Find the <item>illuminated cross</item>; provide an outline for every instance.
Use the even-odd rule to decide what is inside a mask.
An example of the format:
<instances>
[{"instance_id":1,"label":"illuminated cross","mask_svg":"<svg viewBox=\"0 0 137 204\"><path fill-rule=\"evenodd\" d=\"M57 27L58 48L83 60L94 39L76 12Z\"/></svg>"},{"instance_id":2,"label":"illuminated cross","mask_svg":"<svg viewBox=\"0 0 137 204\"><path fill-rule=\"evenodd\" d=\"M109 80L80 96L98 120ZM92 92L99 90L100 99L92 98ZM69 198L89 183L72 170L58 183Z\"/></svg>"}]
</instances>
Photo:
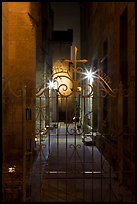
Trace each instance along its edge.
<instances>
[{"instance_id":1,"label":"illuminated cross","mask_svg":"<svg viewBox=\"0 0 137 204\"><path fill-rule=\"evenodd\" d=\"M76 83L76 75L77 69L76 64L77 62L81 62L85 63L89 60L84 59L82 60L77 60L76 56L77 58L77 49L78 48L74 47L74 59L72 60L66 59L63 61L68 62L74 62L74 80Z\"/></svg>"}]
</instances>

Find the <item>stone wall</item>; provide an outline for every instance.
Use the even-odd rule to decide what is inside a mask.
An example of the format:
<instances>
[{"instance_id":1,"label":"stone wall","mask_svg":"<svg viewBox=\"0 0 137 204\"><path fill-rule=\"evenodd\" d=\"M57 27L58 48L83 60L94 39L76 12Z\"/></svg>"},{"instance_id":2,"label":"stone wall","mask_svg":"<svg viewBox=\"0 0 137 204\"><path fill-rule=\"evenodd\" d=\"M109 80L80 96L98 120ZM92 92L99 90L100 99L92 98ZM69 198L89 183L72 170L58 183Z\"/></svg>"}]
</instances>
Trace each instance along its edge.
<instances>
[{"instance_id":1,"label":"stone wall","mask_svg":"<svg viewBox=\"0 0 137 204\"><path fill-rule=\"evenodd\" d=\"M94 98L94 104L97 104L93 111L93 116L95 111L97 115L97 128L99 132L104 133L103 108L109 109L107 117L108 125L105 129L110 136L110 140L113 135L117 145L116 151L117 149L118 156L121 156L123 164L123 180L129 184L133 187L134 179L135 165L134 167L135 147L135 114L134 116L135 108L135 51L135 2L95 2L93 3L82 3L81 6L81 44L82 58L88 58L88 65L93 66L95 59L96 61L96 67L102 70L103 66L102 60L103 61L105 57L107 57L107 74L111 79L111 83L110 85L113 90L119 89L119 85L121 80L120 69L122 69L122 73L126 72L125 67L120 68L121 60L121 55L120 48L121 50L120 31L120 20L121 16L127 7L127 58L123 60L127 60L127 74L128 86L127 90L120 93L124 97L120 100L118 95L116 93L116 97L109 101L107 107L103 106L104 102L104 99L100 97L97 99ZM104 144L104 148L103 152L106 157L110 160L116 159L115 151L111 151L111 145L106 144L106 140L98 139L97 146ZM103 47L106 40L107 40L107 56L104 55ZM123 119L127 120L127 133L122 123ZM121 108L127 101L127 108ZM122 121L119 120L119 117L122 112ZM130 178L132 174L132 181L129 181L126 177ZM112 152L110 159L108 152ZM124 104L121 107L122 99ZM122 136L122 140L118 139ZM117 162L118 163L121 159L118 159ZM119 164L115 165L119 168ZM123 87L124 90L127 87ZM121 155L118 153L121 152Z\"/></svg>"}]
</instances>

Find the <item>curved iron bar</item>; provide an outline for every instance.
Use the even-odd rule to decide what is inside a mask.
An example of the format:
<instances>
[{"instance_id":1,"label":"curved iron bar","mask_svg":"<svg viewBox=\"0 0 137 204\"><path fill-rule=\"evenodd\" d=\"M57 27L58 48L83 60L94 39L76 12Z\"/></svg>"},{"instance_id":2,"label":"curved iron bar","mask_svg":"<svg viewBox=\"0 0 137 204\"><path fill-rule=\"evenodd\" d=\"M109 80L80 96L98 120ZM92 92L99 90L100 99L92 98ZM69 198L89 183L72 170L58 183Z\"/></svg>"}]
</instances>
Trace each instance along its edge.
<instances>
[{"instance_id":1,"label":"curved iron bar","mask_svg":"<svg viewBox=\"0 0 137 204\"><path fill-rule=\"evenodd\" d=\"M85 74L84 72L85 70L81 67L74 67L76 68L71 70L71 74L69 70L65 68L66 69L64 69L61 64L59 67L53 68L53 73L51 76L53 83L57 83L56 90L61 96L66 97L70 96L71 95L75 92L76 92L84 97L89 97L93 96L94 92L94 84L97 83L103 88L99 88L102 94L102 97L105 97L107 94L114 97L115 95L115 91L111 89L110 84L109 86L110 80L110 79L102 70L96 69L98 70L93 70L93 74L92 77L94 80L92 84L84 84L83 87L81 87L80 82L87 77L83 76ZM48 88L45 81L44 81L38 90L36 89L35 91L36 97L40 97L43 93L46 97L47 93L46 90L48 90ZM65 83L65 80L62 84L62 79L67 79L68 80L68 84ZM71 75L75 75L75 79L73 79L73 77ZM76 76L77 74L78 78L76 80ZM79 90L79 85L81 88L81 90ZM88 93L85 92L87 91Z\"/></svg>"},{"instance_id":2,"label":"curved iron bar","mask_svg":"<svg viewBox=\"0 0 137 204\"><path fill-rule=\"evenodd\" d=\"M89 86L90 90L87 90L90 92L87 94L82 94L80 91L79 94L81 95L85 98L90 97L92 97L94 93L94 89L93 85L89 84L84 84L83 89L82 87L82 91L86 91L86 90Z\"/></svg>"},{"instance_id":3,"label":"curved iron bar","mask_svg":"<svg viewBox=\"0 0 137 204\"><path fill-rule=\"evenodd\" d=\"M36 97L38 97L42 96L43 93L45 96L45 92L47 89L46 85L45 87L46 83L45 81L44 84L43 82L39 89L35 88L37 89L34 89Z\"/></svg>"},{"instance_id":4,"label":"curved iron bar","mask_svg":"<svg viewBox=\"0 0 137 204\"><path fill-rule=\"evenodd\" d=\"M81 145L80 144L74 145L75 144L70 144L69 147L72 148L73 146L74 149L81 148Z\"/></svg>"},{"instance_id":5,"label":"curved iron bar","mask_svg":"<svg viewBox=\"0 0 137 204\"><path fill-rule=\"evenodd\" d=\"M61 81L62 78L65 78L71 81L71 87L65 84L61 84L59 83L57 90L61 95L66 97L70 96L73 92L77 92L84 97L89 97L93 96L94 92L94 88L93 85L89 84L84 84L83 88L82 86L81 88L82 92L81 90L80 92L78 88L81 81L87 77L83 77L84 73L84 69L81 67L76 67L74 71L74 69L71 71L75 74L79 74L79 76L76 80L76 78L73 80L71 75L70 75L68 71L64 71L64 73L61 69L61 72L58 67L58 72L54 72L52 76L54 81L57 81L59 77ZM109 84L110 83L110 79L102 70L96 69L98 70L94 71L93 72L92 78L94 79L93 84L96 83L101 84L99 85L103 88L102 89L100 88L99 90L104 92L105 94L101 96L104 97L107 95L107 94L114 97L115 95L115 93L111 88ZM63 88L64 86L64 90L63 91L65 92L63 95L61 91L60 91L62 86ZM70 90L72 91L67 94L66 93L69 89ZM88 90L89 93L85 93L85 90ZM64 75L67 74L68 76ZM57 75L56 77L54 76Z\"/></svg>"},{"instance_id":6,"label":"curved iron bar","mask_svg":"<svg viewBox=\"0 0 137 204\"><path fill-rule=\"evenodd\" d=\"M70 156L69 162L72 160L74 153L77 153L79 159L81 163L82 166L83 164L83 162L79 154L77 149L82 147L81 146L80 144L74 145L75 144L70 144L69 147L74 149L73 150L73 151L71 155ZM71 173L80 173L82 172L78 169L71 169L73 170L69 172Z\"/></svg>"},{"instance_id":7,"label":"curved iron bar","mask_svg":"<svg viewBox=\"0 0 137 204\"><path fill-rule=\"evenodd\" d=\"M75 123L71 123L67 125L67 133L71 135L77 134L75 135L81 135L83 132L82 124L80 123L81 128L78 128L78 124L80 124L76 122L76 125ZM72 128L69 126L72 125ZM70 127L70 128L69 129L69 127Z\"/></svg>"},{"instance_id":8,"label":"curved iron bar","mask_svg":"<svg viewBox=\"0 0 137 204\"><path fill-rule=\"evenodd\" d=\"M110 96L114 96L114 92L109 85L103 78L104 77L102 77L97 74L94 75L97 75L98 79L101 79L97 81L99 82L98 83L103 87L103 91L104 91L110 95ZM103 85L103 83L104 83L104 84ZM105 86L106 86L106 87L105 88ZM100 88L100 90L101 90L101 89Z\"/></svg>"},{"instance_id":9,"label":"curved iron bar","mask_svg":"<svg viewBox=\"0 0 137 204\"><path fill-rule=\"evenodd\" d=\"M36 105L36 109L35 109L37 112L35 118L37 120L41 113L41 116L44 120L45 118L45 117L43 113L43 112L46 108L45 109L45 105L40 107Z\"/></svg>"},{"instance_id":10,"label":"curved iron bar","mask_svg":"<svg viewBox=\"0 0 137 204\"><path fill-rule=\"evenodd\" d=\"M58 86L57 88L57 92L62 96L68 97L68 96L72 95L73 92L74 82L70 76L63 75L59 76L58 75L54 78L52 79L54 80L53 83L57 82ZM71 86L69 86L64 83L59 83L58 79L58 77L60 81L64 78L69 80L71 82Z\"/></svg>"},{"instance_id":11,"label":"curved iron bar","mask_svg":"<svg viewBox=\"0 0 137 204\"><path fill-rule=\"evenodd\" d=\"M12 95L16 97L21 97L22 95L22 90L20 89L17 90L18 93L15 92L15 89L14 91L11 85L11 80L6 80L5 78L6 82L6 85L5 86L2 90L2 94L4 95L7 89L8 90L9 90ZM4 79L3 79L3 80L4 80Z\"/></svg>"},{"instance_id":12,"label":"curved iron bar","mask_svg":"<svg viewBox=\"0 0 137 204\"><path fill-rule=\"evenodd\" d=\"M75 144L70 144L69 147L74 149L73 150L73 151L70 157L70 161L71 160L74 153L76 151L77 154L77 148L81 148L81 145L80 144L74 145Z\"/></svg>"}]
</instances>

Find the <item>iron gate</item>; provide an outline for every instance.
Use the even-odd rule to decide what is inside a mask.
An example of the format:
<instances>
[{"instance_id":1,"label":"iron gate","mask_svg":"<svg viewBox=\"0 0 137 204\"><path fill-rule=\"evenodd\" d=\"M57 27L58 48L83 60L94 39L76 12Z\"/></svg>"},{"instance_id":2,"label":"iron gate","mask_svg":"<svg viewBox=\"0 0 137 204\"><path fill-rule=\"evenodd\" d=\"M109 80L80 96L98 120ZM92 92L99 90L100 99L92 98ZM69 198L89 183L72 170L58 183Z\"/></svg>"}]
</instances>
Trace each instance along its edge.
<instances>
[{"instance_id":1,"label":"iron gate","mask_svg":"<svg viewBox=\"0 0 137 204\"><path fill-rule=\"evenodd\" d=\"M54 201L58 202L65 201L99 201L101 200L106 201L117 200L114 195L110 187L116 176L113 172L112 169L101 153L99 151L95 145L94 137L97 133L92 130L87 133L84 132L82 124L76 124L79 122L66 123L67 117L66 115L66 120L60 122L50 123L48 125L48 129L45 135L45 139L46 143L42 142L43 138L40 136L40 155L39 161L40 163L38 167L40 175L40 182L39 187L40 193L38 199L42 202L50 202ZM83 138L84 141L82 143L82 136L86 135L90 134L91 141L86 142L86 138ZM81 127L78 133L77 126L80 125ZM66 103L67 105L67 98Z\"/></svg>"},{"instance_id":2,"label":"iron gate","mask_svg":"<svg viewBox=\"0 0 137 204\"><path fill-rule=\"evenodd\" d=\"M42 85L38 88L32 91L31 85L32 81L28 79L28 84L21 89L19 94L16 94L8 80L4 86L2 99L3 109L3 141L9 138L6 131L12 131L10 135L11 140L17 136L21 146L20 164L17 163L16 167L12 166L12 171L3 165L3 201L11 201L11 196L14 192L15 198L12 197L13 201L20 200L32 202L38 201L39 202L74 202L79 201L84 202L88 202L92 201L97 202L101 202L125 201L134 199L134 195L124 188L124 179L129 182L130 175L135 175L134 166L134 118L131 122L131 130L123 129L124 107L126 108L129 101L134 103L134 86L131 82L127 94L120 84L117 90L112 90L109 84L109 80L105 74L97 69L91 71L85 70L87 74L83 76L83 71L81 67L76 67L76 51L75 49L74 67L69 69L64 68L66 65L54 68L51 83L47 83L44 77ZM130 184L134 192L134 177L131 177ZM7 155L5 149L7 143L3 143L3 153ZM116 113L118 120L113 120L113 113ZM12 149L18 149L18 142L16 143ZM4 156L4 163L11 157L7 156L7 160ZM127 160L125 160L123 155L127 155ZM89 73L90 79L86 77ZM94 82L89 80L94 78ZM131 196L125 198L127 194ZM65 63L70 62L67 59ZM81 62L87 62L82 59ZM132 164L129 166L129 160ZM15 158L18 158L16 153ZM17 122L19 125L17 129Z\"/></svg>"},{"instance_id":3,"label":"iron gate","mask_svg":"<svg viewBox=\"0 0 137 204\"><path fill-rule=\"evenodd\" d=\"M35 172L34 179L39 170L39 184L37 183L39 191L38 195L35 189L32 194L32 201L51 202L74 202L78 201L83 202L88 202L92 201L99 202L117 202L125 199L124 195L128 192L123 187L123 172L125 171L123 168L123 135L126 133L123 133L123 100L125 101L128 97L124 94L121 83L117 90L112 90L109 84L109 78L101 71L96 69L92 70L86 70L86 77L83 77L83 69L80 67L76 67L76 62L86 62L86 60L76 60L76 47L74 53L74 65L73 69L65 69L66 65L59 64L53 71L52 77L45 90L44 86L42 86L37 93L38 100L39 130L39 144L40 148L39 157L39 163ZM118 121L113 122L113 114L116 110ZM42 102L46 101L46 106L42 106ZM72 60L65 60L66 64ZM100 110L100 115L98 119L97 115ZM94 77L94 82L89 80ZM44 126L42 126L42 120L44 120ZM132 166L130 173L134 171ZM130 194L130 200L134 197Z\"/></svg>"}]
</instances>

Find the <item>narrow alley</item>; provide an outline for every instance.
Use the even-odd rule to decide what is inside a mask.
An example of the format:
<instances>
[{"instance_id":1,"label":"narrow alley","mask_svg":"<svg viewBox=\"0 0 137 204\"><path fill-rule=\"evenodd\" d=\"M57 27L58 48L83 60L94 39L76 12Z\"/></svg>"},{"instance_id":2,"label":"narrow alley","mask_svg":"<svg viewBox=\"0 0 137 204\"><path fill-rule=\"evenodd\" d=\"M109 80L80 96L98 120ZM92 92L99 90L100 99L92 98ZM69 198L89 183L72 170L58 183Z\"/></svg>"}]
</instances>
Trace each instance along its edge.
<instances>
[{"instance_id":1,"label":"narrow alley","mask_svg":"<svg viewBox=\"0 0 137 204\"><path fill-rule=\"evenodd\" d=\"M2 140L1 144L2 156L2 202L135 202L135 124L135 2L1 2L2 6Z\"/></svg>"},{"instance_id":2,"label":"narrow alley","mask_svg":"<svg viewBox=\"0 0 137 204\"><path fill-rule=\"evenodd\" d=\"M49 144L45 141L43 144L42 154L39 153L36 163L34 166L35 170L32 179L32 202L39 202L37 201L46 202L119 202L118 185L117 175L101 153L95 145L91 144L86 146L82 141L82 135L77 135L76 138L72 135L66 135L66 129L65 124L60 124L58 128L51 130L51 137L50 154L51 155L47 156L46 151L47 148L45 144ZM124 189L124 201L130 201L133 196L131 192Z\"/></svg>"}]
</instances>

